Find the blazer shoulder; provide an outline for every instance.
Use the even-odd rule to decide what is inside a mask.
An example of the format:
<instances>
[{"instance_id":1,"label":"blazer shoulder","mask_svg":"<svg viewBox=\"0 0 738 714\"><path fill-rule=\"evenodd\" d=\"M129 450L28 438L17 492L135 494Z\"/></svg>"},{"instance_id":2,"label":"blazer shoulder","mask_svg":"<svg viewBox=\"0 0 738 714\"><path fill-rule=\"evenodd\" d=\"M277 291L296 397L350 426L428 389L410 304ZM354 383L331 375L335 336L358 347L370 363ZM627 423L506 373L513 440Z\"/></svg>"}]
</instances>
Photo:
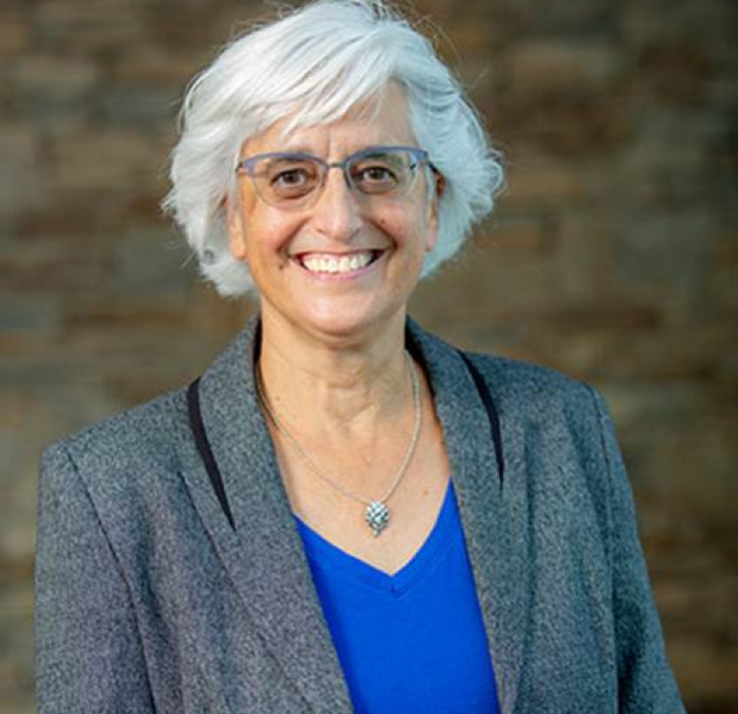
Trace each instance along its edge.
<instances>
[{"instance_id":1,"label":"blazer shoulder","mask_svg":"<svg viewBox=\"0 0 738 714\"><path fill-rule=\"evenodd\" d=\"M589 384L552 368L519 360L493 355L470 352L465 352L482 375L491 394L502 407L514 405L519 409L524 408L532 414L550 414L552 410L564 410L568 413L575 413L583 409L590 414L596 414L595 401L596 390Z\"/></svg>"},{"instance_id":2,"label":"blazer shoulder","mask_svg":"<svg viewBox=\"0 0 738 714\"><path fill-rule=\"evenodd\" d=\"M69 460L86 478L112 480L124 473L137 473L172 464L176 460L177 444L189 430L185 387L156 397L149 401L109 417L78 432L72 434L47 446L42 455L42 470L51 469L62 460Z\"/></svg>"}]
</instances>

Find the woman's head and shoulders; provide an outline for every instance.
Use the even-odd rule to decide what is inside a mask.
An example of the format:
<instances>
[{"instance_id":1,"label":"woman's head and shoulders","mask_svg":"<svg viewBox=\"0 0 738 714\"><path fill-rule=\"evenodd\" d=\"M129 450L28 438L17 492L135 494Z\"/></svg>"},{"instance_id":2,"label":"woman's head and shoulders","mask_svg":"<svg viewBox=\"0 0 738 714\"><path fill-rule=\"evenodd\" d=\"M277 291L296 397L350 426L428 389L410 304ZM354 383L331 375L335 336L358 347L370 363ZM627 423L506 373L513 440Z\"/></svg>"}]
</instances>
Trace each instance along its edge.
<instances>
[{"instance_id":1,"label":"woman's head and shoulders","mask_svg":"<svg viewBox=\"0 0 738 714\"><path fill-rule=\"evenodd\" d=\"M164 205L182 229L204 275L224 297L246 296L258 288L263 312L272 334L289 334L297 325L304 347L316 341L356 350L380 341L380 332L404 333L417 346L426 366L451 364L446 385L468 378L456 349L428 333L405 314L405 304L418 279L429 277L461 249L472 227L491 211L503 179L500 156L491 146L481 122L456 79L436 55L428 40L382 3L329 0L312 4L233 41L190 86L182 108L182 136L174 151L171 174L173 187ZM355 201L373 201L340 181L340 171L327 170L324 193L314 211L287 212L264 201L256 184L237 169L244 160L276 152L307 153L334 165L368 148L392 146L425 152L406 196L365 212L345 207ZM116 416L67 439L46 458L59 458L59 449L68 448L74 456L116 464L143 458L175 459L171 435L185 433L188 419L184 388ZM585 386L548 368L482 354L471 356L503 414L538 420L549 414L573 413L590 396ZM228 380L240 369L250 368L258 317L254 319L204 374L203 384L228 392ZM342 290L335 261L343 258L361 262L365 275Z\"/></svg>"}]
</instances>

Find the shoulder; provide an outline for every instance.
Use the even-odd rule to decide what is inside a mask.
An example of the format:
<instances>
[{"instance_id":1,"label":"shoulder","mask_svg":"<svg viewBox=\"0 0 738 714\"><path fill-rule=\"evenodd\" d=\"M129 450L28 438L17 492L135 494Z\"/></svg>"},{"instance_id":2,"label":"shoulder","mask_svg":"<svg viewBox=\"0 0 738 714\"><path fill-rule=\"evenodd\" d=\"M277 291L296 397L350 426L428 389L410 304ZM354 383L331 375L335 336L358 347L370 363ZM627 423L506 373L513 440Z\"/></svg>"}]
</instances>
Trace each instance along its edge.
<instances>
[{"instance_id":1,"label":"shoulder","mask_svg":"<svg viewBox=\"0 0 738 714\"><path fill-rule=\"evenodd\" d=\"M51 444L44 450L41 460L42 480L64 479L66 474L73 472L79 475L88 491L110 494L112 490L125 490L135 482L158 474L177 471L179 444L187 435L188 424L186 389L182 388L159 396L145 403L107 418L100 422Z\"/></svg>"},{"instance_id":2,"label":"shoulder","mask_svg":"<svg viewBox=\"0 0 738 714\"><path fill-rule=\"evenodd\" d=\"M525 440L529 448L538 443L550 455L557 453L576 459L580 463L608 471L608 447L617 451L614 428L606 403L597 389L585 382L548 367L497 356L465 352L482 377L498 413L503 428Z\"/></svg>"},{"instance_id":3,"label":"shoulder","mask_svg":"<svg viewBox=\"0 0 738 714\"><path fill-rule=\"evenodd\" d=\"M487 388L498 406L508 411L512 410L520 416L527 415L531 418L544 415L548 417L557 414L561 416L571 416L580 415L596 416L598 411L597 401L601 399L594 388L587 383L549 367L493 355L470 352L462 353L469 359L483 377Z\"/></svg>"},{"instance_id":4,"label":"shoulder","mask_svg":"<svg viewBox=\"0 0 738 714\"><path fill-rule=\"evenodd\" d=\"M591 385L549 367L500 356L463 350L426 331L411 319L408 324L411 341L420 345L424 358L443 374L446 388L456 390L460 393L467 393L468 379L467 370L459 369L462 358L471 364L484 381L484 387L491 397L502 421L530 426L537 425L546 431L555 426L569 425L579 431L588 432L587 436L597 437L606 408L600 395Z\"/></svg>"}]
</instances>

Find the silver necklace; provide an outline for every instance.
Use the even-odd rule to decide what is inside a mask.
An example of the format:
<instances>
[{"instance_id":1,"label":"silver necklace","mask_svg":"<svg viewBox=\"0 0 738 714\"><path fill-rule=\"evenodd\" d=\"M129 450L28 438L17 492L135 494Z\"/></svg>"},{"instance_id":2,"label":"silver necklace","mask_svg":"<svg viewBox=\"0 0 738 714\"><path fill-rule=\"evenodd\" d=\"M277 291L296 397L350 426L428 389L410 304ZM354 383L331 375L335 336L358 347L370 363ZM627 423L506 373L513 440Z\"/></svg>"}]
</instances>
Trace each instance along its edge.
<instances>
[{"instance_id":1,"label":"silver necklace","mask_svg":"<svg viewBox=\"0 0 738 714\"><path fill-rule=\"evenodd\" d=\"M417 445L421 431L422 417L420 388L418 378L411 358L406 351L406 362L411 379L415 417L412 437L403 461L393 482L382 498L370 500L349 492L326 476L277 417L268 398L261 374L260 364L257 364L255 372L257 394L262 405L276 429L290 444L299 456L316 475L341 494L365 505L364 518L376 538L389 525L390 511L386 503L392 495L406 472Z\"/></svg>"}]
</instances>

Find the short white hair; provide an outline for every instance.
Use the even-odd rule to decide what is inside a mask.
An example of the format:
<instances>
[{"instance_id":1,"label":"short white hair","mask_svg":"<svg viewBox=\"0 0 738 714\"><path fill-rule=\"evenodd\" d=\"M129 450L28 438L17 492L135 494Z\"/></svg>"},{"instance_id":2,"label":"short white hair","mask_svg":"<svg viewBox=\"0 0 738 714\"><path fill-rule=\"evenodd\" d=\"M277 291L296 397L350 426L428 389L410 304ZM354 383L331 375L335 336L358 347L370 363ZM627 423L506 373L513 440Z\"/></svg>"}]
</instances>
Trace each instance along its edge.
<instances>
[{"instance_id":1,"label":"short white hair","mask_svg":"<svg viewBox=\"0 0 738 714\"><path fill-rule=\"evenodd\" d=\"M504 177L499 155L492 147L480 120L451 71L438 57L430 41L411 26L408 20L381 0L318 0L251 30L229 43L208 68L194 78L186 93L180 113L181 136L172 154L171 173L172 188L162 205L181 228L198 259L203 275L214 283L222 296L240 296L255 290L247 265L230 254L226 202L236 196L236 165L242 145L281 119L291 118L288 129L336 121L357 105L377 95L391 81L398 82L408 102L410 123L419 146L428 152L431 164L444 176L445 186L439 204L438 241L433 251L427 254L420 276L426 277L459 251L474 224L489 214Z\"/></svg>"}]
</instances>

